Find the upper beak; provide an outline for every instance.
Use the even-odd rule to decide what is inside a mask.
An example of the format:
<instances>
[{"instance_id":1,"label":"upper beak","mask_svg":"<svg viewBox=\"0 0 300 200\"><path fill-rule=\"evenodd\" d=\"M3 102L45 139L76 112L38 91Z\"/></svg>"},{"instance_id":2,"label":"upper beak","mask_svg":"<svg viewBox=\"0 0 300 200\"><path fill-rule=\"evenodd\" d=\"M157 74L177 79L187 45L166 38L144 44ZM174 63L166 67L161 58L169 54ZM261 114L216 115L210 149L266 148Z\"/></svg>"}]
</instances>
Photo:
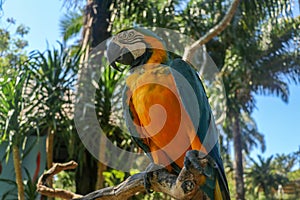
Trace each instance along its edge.
<instances>
[{"instance_id":1,"label":"upper beak","mask_svg":"<svg viewBox=\"0 0 300 200\"><path fill-rule=\"evenodd\" d=\"M120 57L121 50L120 46L111 41L110 40L107 44L107 50L106 55L109 63L112 67L118 71L122 72L121 71L120 68L118 68L115 61Z\"/></svg>"}]
</instances>

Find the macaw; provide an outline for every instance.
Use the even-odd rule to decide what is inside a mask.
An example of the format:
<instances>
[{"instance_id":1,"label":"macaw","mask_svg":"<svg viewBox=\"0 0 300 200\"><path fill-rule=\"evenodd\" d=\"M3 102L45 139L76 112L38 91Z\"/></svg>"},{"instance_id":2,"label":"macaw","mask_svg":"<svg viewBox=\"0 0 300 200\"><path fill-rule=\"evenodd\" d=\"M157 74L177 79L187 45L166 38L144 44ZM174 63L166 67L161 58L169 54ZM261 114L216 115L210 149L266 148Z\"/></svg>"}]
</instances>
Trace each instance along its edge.
<instances>
[{"instance_id":1,"label":"macaw","mask_svg":"<svg viewBox=\"0 0 300 200\"><path fill-rule=\"evenodd\" d=\"M107 43L106 55L109 62L112 67L120 71L121 70L116 64L116 62L126 65L129 65L131 74L126 78L126 84L123 94L123 103L125 119L128 128L138 146L144 150L154 164L165 166L168 171L178 174L183 167L191 163L200 168L195 158L200 154L204 154L208 156L212 163L209 167L215 172L213 177L209 176L205 177L201 183L200 187L207 194L210 199L223 200L230 199L228 187L222 160L220 154L218 142L214 143L212 148L207 151L203 142L208 133L217 138L217 133L211 109L204 88L197 72L192 66L180 58L175 58L174 54L166 50L164 41L153 32L141 27L137 27L119 32ZM182 85L188 83L196 100L197 105L191 105L192 94ZM198 107L199 112L195 113L196 107ZM184 78L186 83L181 82Z\"/></svg>"}]
</instances>

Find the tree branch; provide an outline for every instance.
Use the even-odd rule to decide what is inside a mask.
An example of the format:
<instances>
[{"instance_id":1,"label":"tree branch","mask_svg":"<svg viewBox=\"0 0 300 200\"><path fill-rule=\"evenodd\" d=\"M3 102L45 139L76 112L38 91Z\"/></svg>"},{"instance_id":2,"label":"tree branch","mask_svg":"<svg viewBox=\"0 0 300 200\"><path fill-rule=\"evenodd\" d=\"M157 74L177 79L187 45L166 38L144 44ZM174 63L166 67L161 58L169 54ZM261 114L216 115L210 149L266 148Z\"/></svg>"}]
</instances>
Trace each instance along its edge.
<instances>
[{"instance_id":1,"label":"tree branch","mask_svg":"<svg viewBox=\"0 0 300 200\"><path fill-rule=\"evenodd\" d=\"M70 162L62 164L58 163L54 164L49 170L42 174L38 181L37 186L37 192L38 192L43 195L50 197L55 197L65 199L70 199L82 197L82 195L80 195L61 189L50 188L47 184L48 184L49 180L51 180L54 175L59 173L60 172L65 170L72 169L76 168L78 165L75 161L70 161Z\"/></svg>"},{"instance_id":2,"label":"tree branch","mask_svg":"<svg viewBox=\"0 0 300 200\"><path fill-rule=\"evenodd\" d=\"M209 41L214 37L221 33L229 24L234 15L239 4L239 0L233 0L233 2L231 4L229 9L223 19L216 25L212 28L203 36L198 40L195 42L190 46L186 48L183 57L183 59L187 61L191 61L191 59L194 53L198 47L205 44Z\"/></svg>"},{"instance_id":3,"label":"tree branch","mask_svg":"<svg viewBox=\"0 0 300 200\"><path fill-rule=\"evenodd\" d=\"M157 192L162 192L174 198L179 199L203 199L204 193L195 186L198 185L199 175L195 170L193 174L184 168L183 169L178 177L175 175L168 172L164 169L160 169L153 172L150 180L151 184L151 189ZM95 199L100 200L121 200L126 199L134 195L139 192L146 192L144 185L144 180L145 172L139 173L129 177L125 181L118 185L113 187L104 188L91 193L76 200L91 200Z\"/></svg>"},{"instance_id":4,"label":"tree branch","mask_svg":"<svg viewBox=\"0 0 300 200\"><path fill-rule=\"evenodd\" d=\"M42 194L51 197L56 197L66 199L89 200L95 199L102 200L121 200L126 199L140 192L145 192L144 182L145 172L139 173L129 177L123 182L116 186L104 188L93 192L84 196L61 189L48 188L47 183L47 179L58 173L63 170L74 169L78 165L73 161L69 162L64 164L56 164L50 169L42 175L39 179L37 186L37 191ZM162 168L151 172L147 172L151 185L151 190L158 192L162 192L176 199L182 199L180 200L189 199L209 199L199 188L200 182L203 178L204 175L198 170L192 167L189 171L184 167L181 172L178 176L169 173L166 169ZM199 163L204 166L208 162L204 159Z\"/></svg>"}]
</instances>

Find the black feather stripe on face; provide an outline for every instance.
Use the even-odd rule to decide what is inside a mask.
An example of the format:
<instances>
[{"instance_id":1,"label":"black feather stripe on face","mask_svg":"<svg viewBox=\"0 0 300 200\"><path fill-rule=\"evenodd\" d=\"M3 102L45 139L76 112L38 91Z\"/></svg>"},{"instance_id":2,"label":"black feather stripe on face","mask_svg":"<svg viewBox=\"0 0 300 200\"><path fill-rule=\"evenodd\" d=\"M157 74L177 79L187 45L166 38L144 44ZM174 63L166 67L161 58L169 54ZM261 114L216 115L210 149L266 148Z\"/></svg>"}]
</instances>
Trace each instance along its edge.
<instances>
[{"instance_id":1,"label":"black feather stripe on face","mask_svg":"<svg viewBox=\"0 0 300 200\"><path fill-rule=\"evenodd\" d=\"M133 30L129 30L127 31L123 31L116 35L116 40L119 40L117 41L123 44L133 44L139 42L143 42L144 40L142 39L144 39L143 35L142 35L137 32Z\"/></svg>"}]
</instances>

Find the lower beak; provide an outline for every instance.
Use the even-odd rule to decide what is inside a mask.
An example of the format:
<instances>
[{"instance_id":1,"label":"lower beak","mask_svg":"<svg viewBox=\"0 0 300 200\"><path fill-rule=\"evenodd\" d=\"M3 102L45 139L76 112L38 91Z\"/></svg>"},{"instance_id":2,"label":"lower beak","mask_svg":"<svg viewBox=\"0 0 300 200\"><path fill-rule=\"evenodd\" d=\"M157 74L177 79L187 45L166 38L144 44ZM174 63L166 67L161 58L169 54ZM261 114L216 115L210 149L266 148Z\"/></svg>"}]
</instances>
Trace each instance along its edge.
<instances>
[{"instance_id":1,"label":"lower beak","mask_svg":"<svg viewBox=\"0 0 300 200\"><path fill-rule=\"evenodd\" d=\"M117 66L115 61L114 61L109 64L116 70L120 72L122 72L122 70L119 70L121 69Z\"/></svg>"}]
</instances>

